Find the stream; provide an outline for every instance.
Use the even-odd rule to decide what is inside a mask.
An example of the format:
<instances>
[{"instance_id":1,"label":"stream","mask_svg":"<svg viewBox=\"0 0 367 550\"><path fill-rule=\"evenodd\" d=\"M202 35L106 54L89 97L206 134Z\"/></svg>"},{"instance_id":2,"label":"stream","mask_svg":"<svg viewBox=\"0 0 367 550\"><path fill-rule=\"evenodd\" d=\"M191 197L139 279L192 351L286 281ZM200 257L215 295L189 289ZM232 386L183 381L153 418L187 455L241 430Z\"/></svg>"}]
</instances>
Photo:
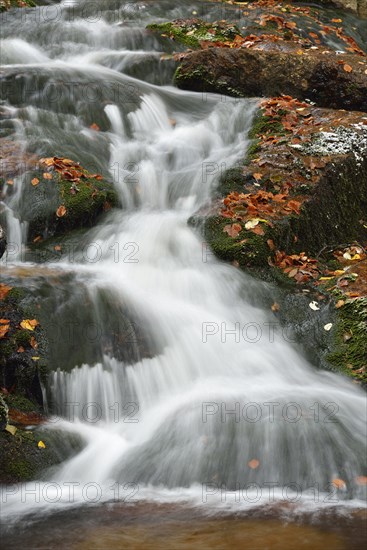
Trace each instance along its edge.
<instances>
[{"instance_id":1,"label":"stream","mask_svg":"<svg viewBox=\"0 0 367 550\"><path fill-rule=\"evenodd\" d=\"M257 98L243 99L181 91L171 85L175 62L167 58L173 50L171 42L144 31L147 23L197 16L212 20L237 18L238 9L217 3L166 0L137 2L66 0L57 4L7 12L2 31L2 76L5 80L0 131L15 135L24 150L42 157L57 155L77 160L91 172L96 171L114 182L122 207L108 212L97 227L77 235L72 253L42 261L22 257L28 226L20 217L23 175L15 178L17 192L5 199L8 238L13 251L6 261L7 274L28 273L30 291L44 297L50 327L53 370L45 396L51 417L46 428L80 440L80 451L33 482L2 488L1 516L6 548L233 548L230 539L242 548L293 548L309 538L313 548L343 548L352 533L358 547L361 509L365 507L366 489L355 481L365 474L365 393L341 375L316 369L282 330L272 313L261 307L261 297L273 288L215 259L198 231L188 226L187 219L209 202L223 172L242 160L248 145L247 134L258 105ZM243 517L240 527L232 518ZM287 522L303 517L297 525Z\"/></svg>"}]
</instances>

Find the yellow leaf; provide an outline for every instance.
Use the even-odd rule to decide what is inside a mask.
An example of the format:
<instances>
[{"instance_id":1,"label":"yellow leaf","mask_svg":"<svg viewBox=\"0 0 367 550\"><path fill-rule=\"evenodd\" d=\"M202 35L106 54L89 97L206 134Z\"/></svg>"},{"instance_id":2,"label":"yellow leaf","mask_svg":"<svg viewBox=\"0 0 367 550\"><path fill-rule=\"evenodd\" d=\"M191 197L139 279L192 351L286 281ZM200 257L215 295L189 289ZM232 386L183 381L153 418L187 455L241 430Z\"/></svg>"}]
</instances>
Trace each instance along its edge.
<instances>
[{"instance_id":1,"label":"yellow leaf","mask_svg":"<svg viewBox=\"0 0 367 550\"><path fill-rule=\"evenodd\" d=\"M329 280L333 278L334 277L320 277L319 279L320 281L325 280Z\"/></svg>"},{"instance_id":2,"label":"yellow leaf","mask_svg":"<svg viewBox=\"0 0 367 550\"><path fill-rule=\"evenodd\" d=\"M343 270L335 270L334 273L335 277L336 276L344 275L345 273L345 271Z\"/></svg>"},{"instance_id":3,"label":"yellow leaf","mask_svg":"<svg viewBox=\"0 0 367 550\"><path fill-rule=\"evenodd\" d=\"M52 174L51 174L47 172L46 172L44 173L43 174L43 178L47 180L51 180L52 178Z\"/></svg>"},{"instance_id":4,"label":"yellow leaf","mask_svg":"<svg viewBox=\"0 0 367 550\"><path fill-rule=\"evenodd\" d=\"M345 301L341 299L339 300L338 300L335 306L338 309L343 306L344 306L345 302Z\"/></svg>"},{"instance_id":5,"label":"yellow leaf","mask_svg":"<svg viewBox=\"0 0 367 550\"><path fill-rule=\"evenodd\" d=\"M5 427L5 430L12 434L14 436L17 430L17 428L15 426L7 424Z\"/></svg>"},{"instance_id":6,"label":"yellow leaf","mask_svg":"<svg viewBox=\"0 0 367 550\"><path fill-rule=\"evenodd\" d=\"M46 446L43 441L40 440L38 443L38 448L42 449L46 448Z\"/></svg>"},{"instance_id":7,"label":"yellow leaf","mask_svg":"<svg viewBox=\"0 0 367 550\"><path fill-rule=\"evenodd\" d=\"M32 360L37 361L41 358L38 356L34 356L33 355Z\"/></svg>"},{"instance_id":8,"label":"yellow leaf","mask_svg":"<svg viewBox=\"0 0 367 550\"><path fill-rule=\"evenodd\" d=\"M29 320L31 319L26 319L21 321L20 326L24 329L28 330L33 331L35 327L40 323L35 319Z\"/></svg>"}]
</instances>

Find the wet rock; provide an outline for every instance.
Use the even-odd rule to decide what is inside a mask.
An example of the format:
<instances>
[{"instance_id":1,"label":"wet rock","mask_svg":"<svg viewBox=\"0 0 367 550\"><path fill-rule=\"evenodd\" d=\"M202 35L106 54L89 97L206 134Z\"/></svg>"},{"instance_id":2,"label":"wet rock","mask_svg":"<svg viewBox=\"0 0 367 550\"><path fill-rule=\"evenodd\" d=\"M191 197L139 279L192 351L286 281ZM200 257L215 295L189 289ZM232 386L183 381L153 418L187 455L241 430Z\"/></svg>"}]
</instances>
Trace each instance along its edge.
<instances>
[{"instance_id":1,"label":"wet rock","mask_svg":"<svg viewBox=\"0 0 367 550\"><path fill-rule=\"evenodd\" d=\"M61 235L78 228L87 228L93 226L101 215L118 205L118 197L112 183L107 181L100 174L92 174L73 161L56 157L52 157L48 159L41 159L36 170L28 171L23 177L23 184L22 194L19 205L20 220L29 223L28 238L29 242L38 242L56 235Z\"/></svg>"},{"instance_id":2,"label":"wet rock","mask_svg":"<svg viewBox=\"0 0 367 550\"><path fill-rule=\"evenodd\" d=\"M175 83L179 88L201 92L215 92L237 97L260 96L270 96L286 94L303 99L309 99L321 106L352 110L367 111L367 63L363 58L350 54L339 56L334 52L324 54L310 50L299 50L303 53L274 51L268 50L213 48L205 50L188 53L183 59L175 74Z\"/></svg>"},{"instance_id":3,"label":"wet rock","mask_svg":"<svg viewBox=\"0 0 367 550\"><path fill-rule=\"evenodd\" d=\"M4 230L0 224L0 258L2 257L6 249L7 244L6 235Z\"/></svg>"}]
</instances>

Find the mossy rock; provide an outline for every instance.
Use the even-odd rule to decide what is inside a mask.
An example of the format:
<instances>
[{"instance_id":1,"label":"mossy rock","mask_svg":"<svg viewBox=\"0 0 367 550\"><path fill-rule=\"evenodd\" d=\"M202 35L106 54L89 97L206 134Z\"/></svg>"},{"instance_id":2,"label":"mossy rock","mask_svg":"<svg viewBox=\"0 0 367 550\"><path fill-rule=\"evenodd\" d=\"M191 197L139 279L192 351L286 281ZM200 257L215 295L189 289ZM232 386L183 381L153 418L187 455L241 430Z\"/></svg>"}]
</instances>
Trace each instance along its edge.
<instances>
[{"instance_id":1,"label":"mossy rock","mask_svg":"<svg viewBox=\"0 0 367 550\"><path fill-rule=\"evenodd\" d=\"M171 22L149 24L147 27L148 30L158 33L190 48L200 48L200 41L221 42L225 42L234 39L236 35L240 35L241 33L237 26L223 21L209 23L197 18L188 20L178 19Z\"/></svg>"},{"instance_id":2,"label":"mossy rock","mask_svg":"<svg viewBox=\"0 0 367 550\"><path fill-rule=\"evenodd\" d=\"M83 447L83 442L75 434L71 434L58 430L52 430L40 427L36 430L17 429L14 435L6 431L0 431L0 483L15 483L29 481L36 479L40 479L48 469L58 464L80 451ZM41 440L45 447L39 447L38 444Z\"/></svg>"},{"instance_id":3,"label":"mossy rock","mask_svg":"<svg viewBox=\"0 0 367 550\"><path fill-rule=\"evenodd\" d=\"M37 4L32 0L0 0L0 12L4 12L7 11L12 8L19 8L36 7Z\"/></svg>"},{"instance_id":4,"label":"mossy rock","mask_svg":"<svg viewBox=\"0 0 367 550\"><path fill-rule=\"evenodd\" d=\"M363 385L367 385L367 297L347 301L344 306L338 309L336 328L334 334L333 345L333 349L327 357L329 364L337 370L341 371L363 383Z\"/></svg>"},{"instance_id":5,"label":"mossy rock","mask_svg":"<svg viewBox=\"0 0 367 550\"><path fill-rule=\"evenodd\" d=\"M104 179L89 173L83 169L83 176L77 183L67 179L55 170L48 172L41 169L30 172L25 175L24 191L20 207L21 219L29 223L28 241L32 242L36 239L41 240L66 233L74 229L92 227L99 217L119 203L117 193L112 184ZM45 179L46 172L53 179ZM37 179L39 183L33 184Z\"/></svg>"}]
</instances>

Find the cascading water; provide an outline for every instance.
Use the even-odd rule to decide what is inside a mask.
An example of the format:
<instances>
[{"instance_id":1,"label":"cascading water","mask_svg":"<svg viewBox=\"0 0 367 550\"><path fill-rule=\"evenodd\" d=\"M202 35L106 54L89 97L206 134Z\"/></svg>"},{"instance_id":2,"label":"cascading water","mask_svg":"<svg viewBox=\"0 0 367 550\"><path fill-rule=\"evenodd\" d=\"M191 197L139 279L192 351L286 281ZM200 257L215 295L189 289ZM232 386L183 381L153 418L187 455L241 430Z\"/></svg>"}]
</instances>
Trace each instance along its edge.
<instances>
[{"instance_id":1,"label":"cascading water","mask_svg":"<svg viewBox=\"0 0 367 550\"><path fill-rule=\"evenodd\" d=\"M36 33L30 24L32 9L24 22L19 13L10 14L3 46L6 63L4 79L13 86L7 109L15 130L31 151L40 155L58 154L72 158L113 178L123 206L88 234L88 242L93 244L98 261L88 261L80 248L72 261L68 258L48 267L73 274L75 287L84 287L96 319L102 322L104 297L117 314L127 308L135 320L124 345L137 348L133 361L122 360L103 350L91 364L68 364L69 370L55 370L50 381L50 402L58 416L48 428L77 433L83 440L83 450L51 472L42 483L75 484L74 499L62 498L35 503L8 494L4 517L31 512L38 506L52 508L85 503L82 490L87 483L99 484L103 500L115 498L114 483L133 488L135 498L200 502L205 491L205 506L221 504L221 487L231 490L269 488L259 496L240 501L247 506L269 502L269 493L287 488L315 500L315 492L325 495L318 502L330 505L344 497L359 498L355 478L364 474L365 396L359 388L336 374L314 370L274 324L274 320L256 304L256 294L262 292L262 285L230 266L215 261L200 237L186 224L189 217L210 199L223 169L228 169L243 157L247 144L246 136L257 102L178 91L167 84L163 87L119 72L147 59L155 59L158 84L166 68L159 72L159 55L163 44L143 32L144 25L153 18L187 16L196 8L192 3L128 4L101 2L103 17L91 22L82 17L83 2L62 2L56 21L42 20ZM7 204L11 240L20 244L19 196ZM141 354L134 323L140 327L150 352ZM337 495L329 483L336 478L344 480L348 489ZM124 8L125 26L116 22L117 8ZM102 131L93 133L89 127L95 121ZM209 14L215 19L217 7L211 4ZM87 95L98 90L98 96Z\"/></svg>"}]
</instances>

